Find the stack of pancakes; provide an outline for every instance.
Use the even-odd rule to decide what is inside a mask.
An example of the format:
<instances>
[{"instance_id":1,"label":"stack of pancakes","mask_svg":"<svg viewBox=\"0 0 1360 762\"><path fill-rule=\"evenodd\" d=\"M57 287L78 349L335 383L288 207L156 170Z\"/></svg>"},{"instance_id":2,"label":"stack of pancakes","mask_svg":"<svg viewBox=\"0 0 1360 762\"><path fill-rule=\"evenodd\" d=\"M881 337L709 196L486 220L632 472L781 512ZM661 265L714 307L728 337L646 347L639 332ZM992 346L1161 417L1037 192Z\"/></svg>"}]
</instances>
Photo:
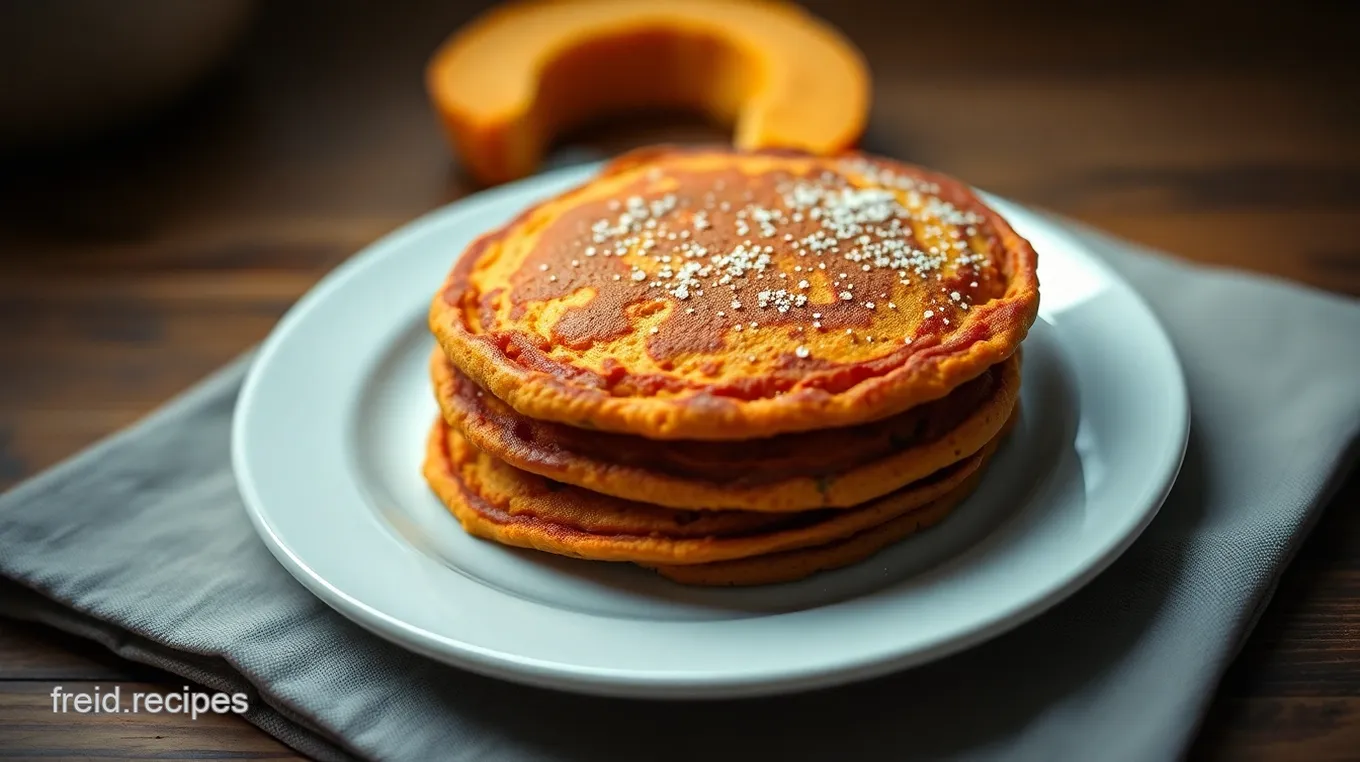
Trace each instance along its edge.
<instances>
[{"instance_id":1,"label":"stack of pancakes","mask_svg":"<svg viewBox=\"0 0 1360 762\"><path fill-rule=\"evenodd\" d=\"M974 489L1018 409L1021 344L1038 312L1034 249L961 183L926 170L859 154L826 158L795 153L657 147L617 158L588 183L535 206L463 251L430 309L430 327L439 342L429 367L441 414L430 435L424 471L427 482L470 534L501 543L585 559L631 562L689 584L762 584L792 580L857 561L941 519Z\"/></svg>"}]
</instances>

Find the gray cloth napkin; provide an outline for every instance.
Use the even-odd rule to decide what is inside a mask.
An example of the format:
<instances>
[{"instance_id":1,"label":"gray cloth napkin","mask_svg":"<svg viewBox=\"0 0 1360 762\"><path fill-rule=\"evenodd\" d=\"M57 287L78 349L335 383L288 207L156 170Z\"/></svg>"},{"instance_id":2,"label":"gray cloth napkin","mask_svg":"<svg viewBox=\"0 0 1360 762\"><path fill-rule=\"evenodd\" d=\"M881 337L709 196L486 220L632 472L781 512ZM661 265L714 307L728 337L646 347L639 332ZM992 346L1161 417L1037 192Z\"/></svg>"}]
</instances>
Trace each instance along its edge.
<instances>
[{"instance_id":1,"label":"gray cloth napkin","mask_svg":"<svg viewBox=\"0 0 1360 762\"><path fill-rule=\"evenodd\" d=\"M1075 231L1140 290L1164 321L1184 362L1193 404L1192 438L1182 475L1155 523L1115 565L1067 602L1007 635L941 662L854 686L779 698L719 702L665 703L586 698L500 683L426 661L365 633L312 597L276 563L251 529L234 486L228 457L229 423L246 357L139 424L0 497L0 573L11 579L0 612L56 626L102 643L127 659L149 663L217 689L250 693L249 720L306 754L326 760L356 757L402 760L900 760L905 759L1168 760L1185 751L1219 680L1268 599L1275 581L1353 460L1360 423L1360 303L1246 275L1192 268L1081 227Z\"/></svg>"}]
</instances>

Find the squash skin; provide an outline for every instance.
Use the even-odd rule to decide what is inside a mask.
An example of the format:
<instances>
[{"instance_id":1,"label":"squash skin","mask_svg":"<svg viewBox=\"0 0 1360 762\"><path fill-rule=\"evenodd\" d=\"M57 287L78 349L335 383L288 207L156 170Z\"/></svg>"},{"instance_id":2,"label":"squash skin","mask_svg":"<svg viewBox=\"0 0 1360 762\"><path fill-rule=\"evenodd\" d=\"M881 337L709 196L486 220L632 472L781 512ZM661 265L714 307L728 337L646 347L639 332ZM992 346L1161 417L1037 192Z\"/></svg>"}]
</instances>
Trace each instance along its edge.
<instances>
[{"instance_id":1,"label":"squash skin","mask_svg":"<svg viewBox=\"0 0 1360 762\"><path fill-rule=\"evenodd\" d=\"M733 145L743 149L787 148L815 154L833 154L855 146L863 134L871 103L869 70L859 51L837 31L793 4L763 0L522 0L497 7L453 34L433 55L426 69L427 92L451 146L475 181L488 186L532 175L557 135L600 119L633 111L662 108L692 109L733 128Z\"/></svg>"}]
</instances>

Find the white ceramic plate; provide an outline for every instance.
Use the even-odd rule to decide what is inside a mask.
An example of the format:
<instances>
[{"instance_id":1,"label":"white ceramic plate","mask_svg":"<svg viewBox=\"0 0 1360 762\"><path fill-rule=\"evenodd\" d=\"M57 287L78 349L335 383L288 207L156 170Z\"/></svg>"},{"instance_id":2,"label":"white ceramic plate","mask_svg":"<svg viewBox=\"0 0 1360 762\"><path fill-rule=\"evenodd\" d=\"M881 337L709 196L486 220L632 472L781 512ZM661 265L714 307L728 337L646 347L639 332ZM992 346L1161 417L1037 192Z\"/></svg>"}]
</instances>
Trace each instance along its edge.
<instances>
[{"instance_id":1,"label":"white ceramic plate","mask_svg":"<svg viewBox=\"0 0 1360 762\"><path fill-rule=\"evenodd\" d=\"M470 537L432 495L419 475L425 437L437 410L428 386L426 313L434 292L465 243L535 201L585 180L595 165L558 171L481 194L434 212L379 241L332 273L289 312L263 347L238 400L232 456L245 504L262 538L282 564L314 593L347 617L402 646L465 669L514 681L587 693L647 697L731 697L794 691L860 679L932 660L990 638L1040 613L1090 580L1130 545L1157 512L1179 469L1188 432L1188 400L1176 355L1156 319L1130 289L1058 227L1016 205L988 198L1040 252L1041 315L1025 344L1022 420L991 465L983 486L941 525L849 568L790 584L748 589L698 589L679 586L630 565L593 563L503 547Z\"/></svg>"}]
</instances>

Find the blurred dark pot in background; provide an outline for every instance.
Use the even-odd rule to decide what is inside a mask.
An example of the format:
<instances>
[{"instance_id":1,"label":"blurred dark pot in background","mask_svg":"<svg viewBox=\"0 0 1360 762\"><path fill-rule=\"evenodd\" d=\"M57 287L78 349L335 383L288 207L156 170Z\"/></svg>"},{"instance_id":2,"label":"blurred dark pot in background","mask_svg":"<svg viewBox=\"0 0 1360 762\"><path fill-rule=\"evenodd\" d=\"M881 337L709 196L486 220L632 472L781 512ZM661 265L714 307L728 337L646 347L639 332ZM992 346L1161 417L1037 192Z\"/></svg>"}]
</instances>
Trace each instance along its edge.
<instances>
[{"instance_id":1,"label":"blurred dark pot in background","mask_svg":"<svg viewBox=\"0 0 1360 762\"><path fill-rule=\"evenodd\" d=\"M172 102L210 72L225 58L245 29L254 9L254 0L2 0L0 10L0 153L12 154L31 148L44 148L87 139L136 122Z\"/></svg>"}]
</instances>

